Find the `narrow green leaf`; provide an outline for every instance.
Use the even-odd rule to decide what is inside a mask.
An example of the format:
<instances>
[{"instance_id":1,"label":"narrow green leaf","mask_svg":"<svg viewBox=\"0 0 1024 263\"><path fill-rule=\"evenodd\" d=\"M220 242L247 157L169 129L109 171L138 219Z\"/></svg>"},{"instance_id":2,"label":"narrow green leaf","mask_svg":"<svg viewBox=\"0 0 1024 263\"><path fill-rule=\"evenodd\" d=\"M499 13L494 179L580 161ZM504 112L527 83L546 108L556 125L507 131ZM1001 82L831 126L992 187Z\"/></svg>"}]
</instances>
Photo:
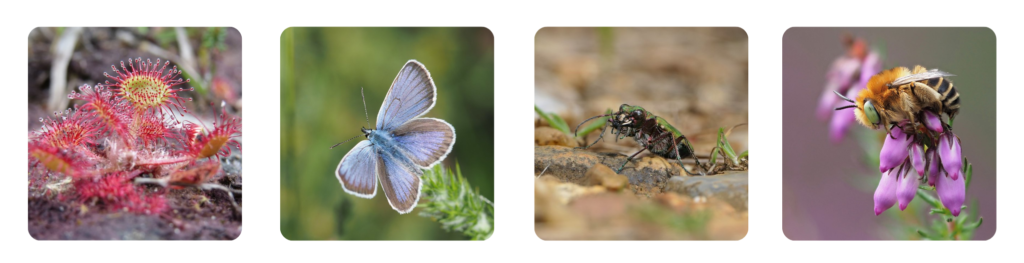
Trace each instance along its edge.
<instances>
[{"instance_id":1,"label":"narrow green leaf","mask_svg":"<svg viewBox=\"0 0 1024 263\"><path fill-rule=\"evenodd\" d=\"M561 131L567 134L572 134L569 130L568 126L563 119L559 116L554 114L550 114L543 111L535 105L535 110L541 118L545 120L551 127Z\"/></svg>"},{"instance_id":2,"label":"narrow green leaf","mask_svg":"<svg viewBox=\"0 0 1024 263\"><path fill-rule=\"evenodd\" d=\"M983 222L983 218L978 218L978 219L976 222L970 223L963 225L963 229L967 231L972 231L977 228L981 226Z\"/></svg>"},{"instance_id":3,"label":"narrow green leaf","mask_svg":"<svg viewBox=\"0 0 1024 263\"><path fill-rule=\"evenodd\" d=\"M918 188L917 195L918 197L922 198L922 199L933 207L939 208L943 208L940 201L936 198L928 194L925 190L919 189Z\"/></svg>"}]
</instances>

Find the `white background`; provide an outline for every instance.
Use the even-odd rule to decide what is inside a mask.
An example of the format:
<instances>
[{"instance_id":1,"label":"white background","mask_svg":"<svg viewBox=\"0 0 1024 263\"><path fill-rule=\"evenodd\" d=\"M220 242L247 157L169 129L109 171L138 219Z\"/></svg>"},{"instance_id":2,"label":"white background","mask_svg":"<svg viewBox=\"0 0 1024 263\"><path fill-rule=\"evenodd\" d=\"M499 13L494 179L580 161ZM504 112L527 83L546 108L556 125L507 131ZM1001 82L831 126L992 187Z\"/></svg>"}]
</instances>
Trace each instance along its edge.
<instances>
[{"instance_id":1,"label":"white background","mask_svg":"<svg viewBox=\"0 0 1024 263\"><path fill-rule=\"evenodd\" d=\"M0 176L0 260L7 262L50 261L78 262L141 261L148 262L175 261L268 262L272 261L391 262L402 260L437 262L497 261L588 262L817 261L914 260L950 262L972 260L1018 261L1024 230L1020 226L1022 196L1017 191L1024 175L1013 169L1024 155L1019 153L1020 115L1021 83L1015 82L1021 71L1024 25L1020 7L1007 1L888 1L874 4L867 1L804 2L764 1L584 1L563 3L554 1L511 1L507 3L420 1L400 4L394 1L263 1L229 3L217 1L44 1L5 3L0 8L0 66L3 148L0 163L6 172ZM235 26L243 36L243 77L246 119L244 128L246 184L243 234L236 240L223 242L168 241L142 242L39 242L28 236L26 190L27 35L36 26ZM490 240L482 242L349 242L290 242L279 233L279 87L280 33L289 26L486 26L493 32L495 43L496 170L495 175L496 231ZM998 91L998 138L999 214L1003 220L992 240L980 242L789 241L782 232L781 213L782 35L790 26L987 26L997 35ZM533 138L534 56L534 34L543 26L740 26L749 35L750 148L756 158L751 159L749 233L742 241L540 241L533 232L533 189L532 144L525 143Z\"/></svg>"}]
</instances>

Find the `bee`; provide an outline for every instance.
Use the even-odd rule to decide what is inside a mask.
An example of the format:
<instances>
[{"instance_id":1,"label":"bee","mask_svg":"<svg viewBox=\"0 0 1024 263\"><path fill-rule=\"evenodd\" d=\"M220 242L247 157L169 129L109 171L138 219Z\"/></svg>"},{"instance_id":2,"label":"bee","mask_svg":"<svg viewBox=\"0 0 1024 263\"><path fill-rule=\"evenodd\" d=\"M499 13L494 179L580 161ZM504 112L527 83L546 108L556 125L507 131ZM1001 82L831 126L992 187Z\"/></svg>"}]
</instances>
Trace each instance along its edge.
<instances>
[{"instance_id":1,"label":"bee","mask_svg":"<svg viewBox=\"0 0 1024 263\"><path fill-rule=\"evenodd\" d=\"M857 95L856 100L852 100L835 91L841 98L854 104L835 108L836 111L848 108L856 108L855 113L856 119L864 126L874 129L884 128L888 134L892 128L907 119L913 127L922 116L923 112L927 111L939 116L944 113L951 120L958 114L960 107L959 94L953 84L947 77L955 75L935 69L929 70L919 65L912 70L905 67L896 67L874 75L868 82L866 87Z\"/></svg>"}]
</instances>

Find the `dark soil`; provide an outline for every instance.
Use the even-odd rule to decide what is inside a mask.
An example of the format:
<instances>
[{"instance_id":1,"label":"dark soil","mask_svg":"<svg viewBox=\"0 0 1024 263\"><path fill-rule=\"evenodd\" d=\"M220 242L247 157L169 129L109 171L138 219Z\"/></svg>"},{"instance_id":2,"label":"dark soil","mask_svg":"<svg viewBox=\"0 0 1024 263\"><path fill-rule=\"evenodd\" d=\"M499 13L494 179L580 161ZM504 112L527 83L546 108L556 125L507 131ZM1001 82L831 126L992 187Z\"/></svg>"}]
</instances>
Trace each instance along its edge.
<instances>
[{"instance_id":1,"label":"dark soil","mask_svg":"<svg viewBox=\"0 0 1024 263\"><path fill-rule=\"evenodd\" d=\"M103 211L98 207L71 201L60 201L60 198L36 197L29 197L29 234L37 240L190 240L202 239L232 240L238 237L241 232L241 211L236 212L228 199L228 195L220 191L204 192L191 190L171 190L166 195L169 209L161 214L150 215L119 211Z\"/></svg>"}]
</instances>

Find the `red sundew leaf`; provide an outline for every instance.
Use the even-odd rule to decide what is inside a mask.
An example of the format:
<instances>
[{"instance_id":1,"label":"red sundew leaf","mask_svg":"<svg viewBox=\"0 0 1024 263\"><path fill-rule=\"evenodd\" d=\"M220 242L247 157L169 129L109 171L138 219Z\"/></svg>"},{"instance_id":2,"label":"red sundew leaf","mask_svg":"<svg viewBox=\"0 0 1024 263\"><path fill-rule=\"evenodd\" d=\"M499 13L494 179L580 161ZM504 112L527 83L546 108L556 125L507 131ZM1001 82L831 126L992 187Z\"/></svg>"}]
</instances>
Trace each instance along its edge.
<instances>
[{"instance_id":1,"label":"red sundew leaf","mask_svg":"<svg viewBox=\"0 0 1024 263\"><path fill-rule=\"evenodd\" d=\"M187 83L191 80L179 78L182 73L176 66L165 72L170 61L164 62L162 68L157 69L162 60L158 59L155 64L148 59L144 62L140 57L133 60L129 59L127 68L121 60L121 71L115 66L111 66L116 75L112 75L105 72L105 76L111 80L106 80L104 86L114 92L119 98L129 102L136 109L142 111L149 111L157 109L162 112L165 107L172 111L176 109L183 114L189 111L182 105L185 100L176 93L195 90L192 88L175 88L175 86Z\"/></svg>"},{"instance_id":2,"label":"red sundew leaf","mask_svg":"<svg viewBox=\"0 0 1024 263\"><path fill-rule=\"evenodd\" d=\"M36 136L39 140L54 147L64 149L73 148L84 145L87 143L94 143L95 138L99 135L101 126L81 111L68 109L63 112L54 112L54 116L60 116L59 120L49 117L39 119L44 124Z\"/></svg>"},{"instance_id":3,"label":"red sundew leaf","mask_svg":"<svg viewBox=\"0 0 1024 263\"><path fill-rule=\"evenodd\" d=\"M45 168L53 172L61 173L74 178L84 177L89 173L85 172L92 167L92 164L72 150L68 149L61 149L44 142L34 140L29 142L29 152L30 161L34 159Z\"/></svg>"},{"instance_id":4,"label":"red sundew leaf","mask_svg":"<svg viewBox=\"0 0 1024 263\"><path fill-rule=\"evenodd\" d=\"M206 161L194 166L172 172L169 176L169 180L168 181L172 188L180 188L192 186L198 186L201 184L208 182L218 174L220 170L220 162L216 161Z\"/></svg>"},{"instance_id":5,"label":"red sundew leaf","mask_svg":"<svg viewBox=\"0 0 1024 263\"><path fill-rule=\"evenodd\" d=\"M167 207L165 198L161 195L149 195L145 194L145 188L138 186L133 183L133 179L142 172L137 171L130 172L115 172L92 178L75 180L74 185L79 201L85 203L92 203L109 210L123 210L134 213L147 214L155 214L163 212Z\"/></svg>"},{"instance_id":6,"label":"red sundew leaf","mask_svg":"<svg viewBox=\"0 0 1024 263\"><path fill-rule=\"evenodd\" d=\"M188 133L195 138L190 143L187 154L197 159L201 159L215 157L225 157L231 154L231 145L241 151L241 144L233 138L241 137L241 124L239 119L235 117L228 118L226 112L222 108L222 113L218 118L219 120L214 122L214 129L204 135L197 131Z\"/></svg>"}]
</instances>

